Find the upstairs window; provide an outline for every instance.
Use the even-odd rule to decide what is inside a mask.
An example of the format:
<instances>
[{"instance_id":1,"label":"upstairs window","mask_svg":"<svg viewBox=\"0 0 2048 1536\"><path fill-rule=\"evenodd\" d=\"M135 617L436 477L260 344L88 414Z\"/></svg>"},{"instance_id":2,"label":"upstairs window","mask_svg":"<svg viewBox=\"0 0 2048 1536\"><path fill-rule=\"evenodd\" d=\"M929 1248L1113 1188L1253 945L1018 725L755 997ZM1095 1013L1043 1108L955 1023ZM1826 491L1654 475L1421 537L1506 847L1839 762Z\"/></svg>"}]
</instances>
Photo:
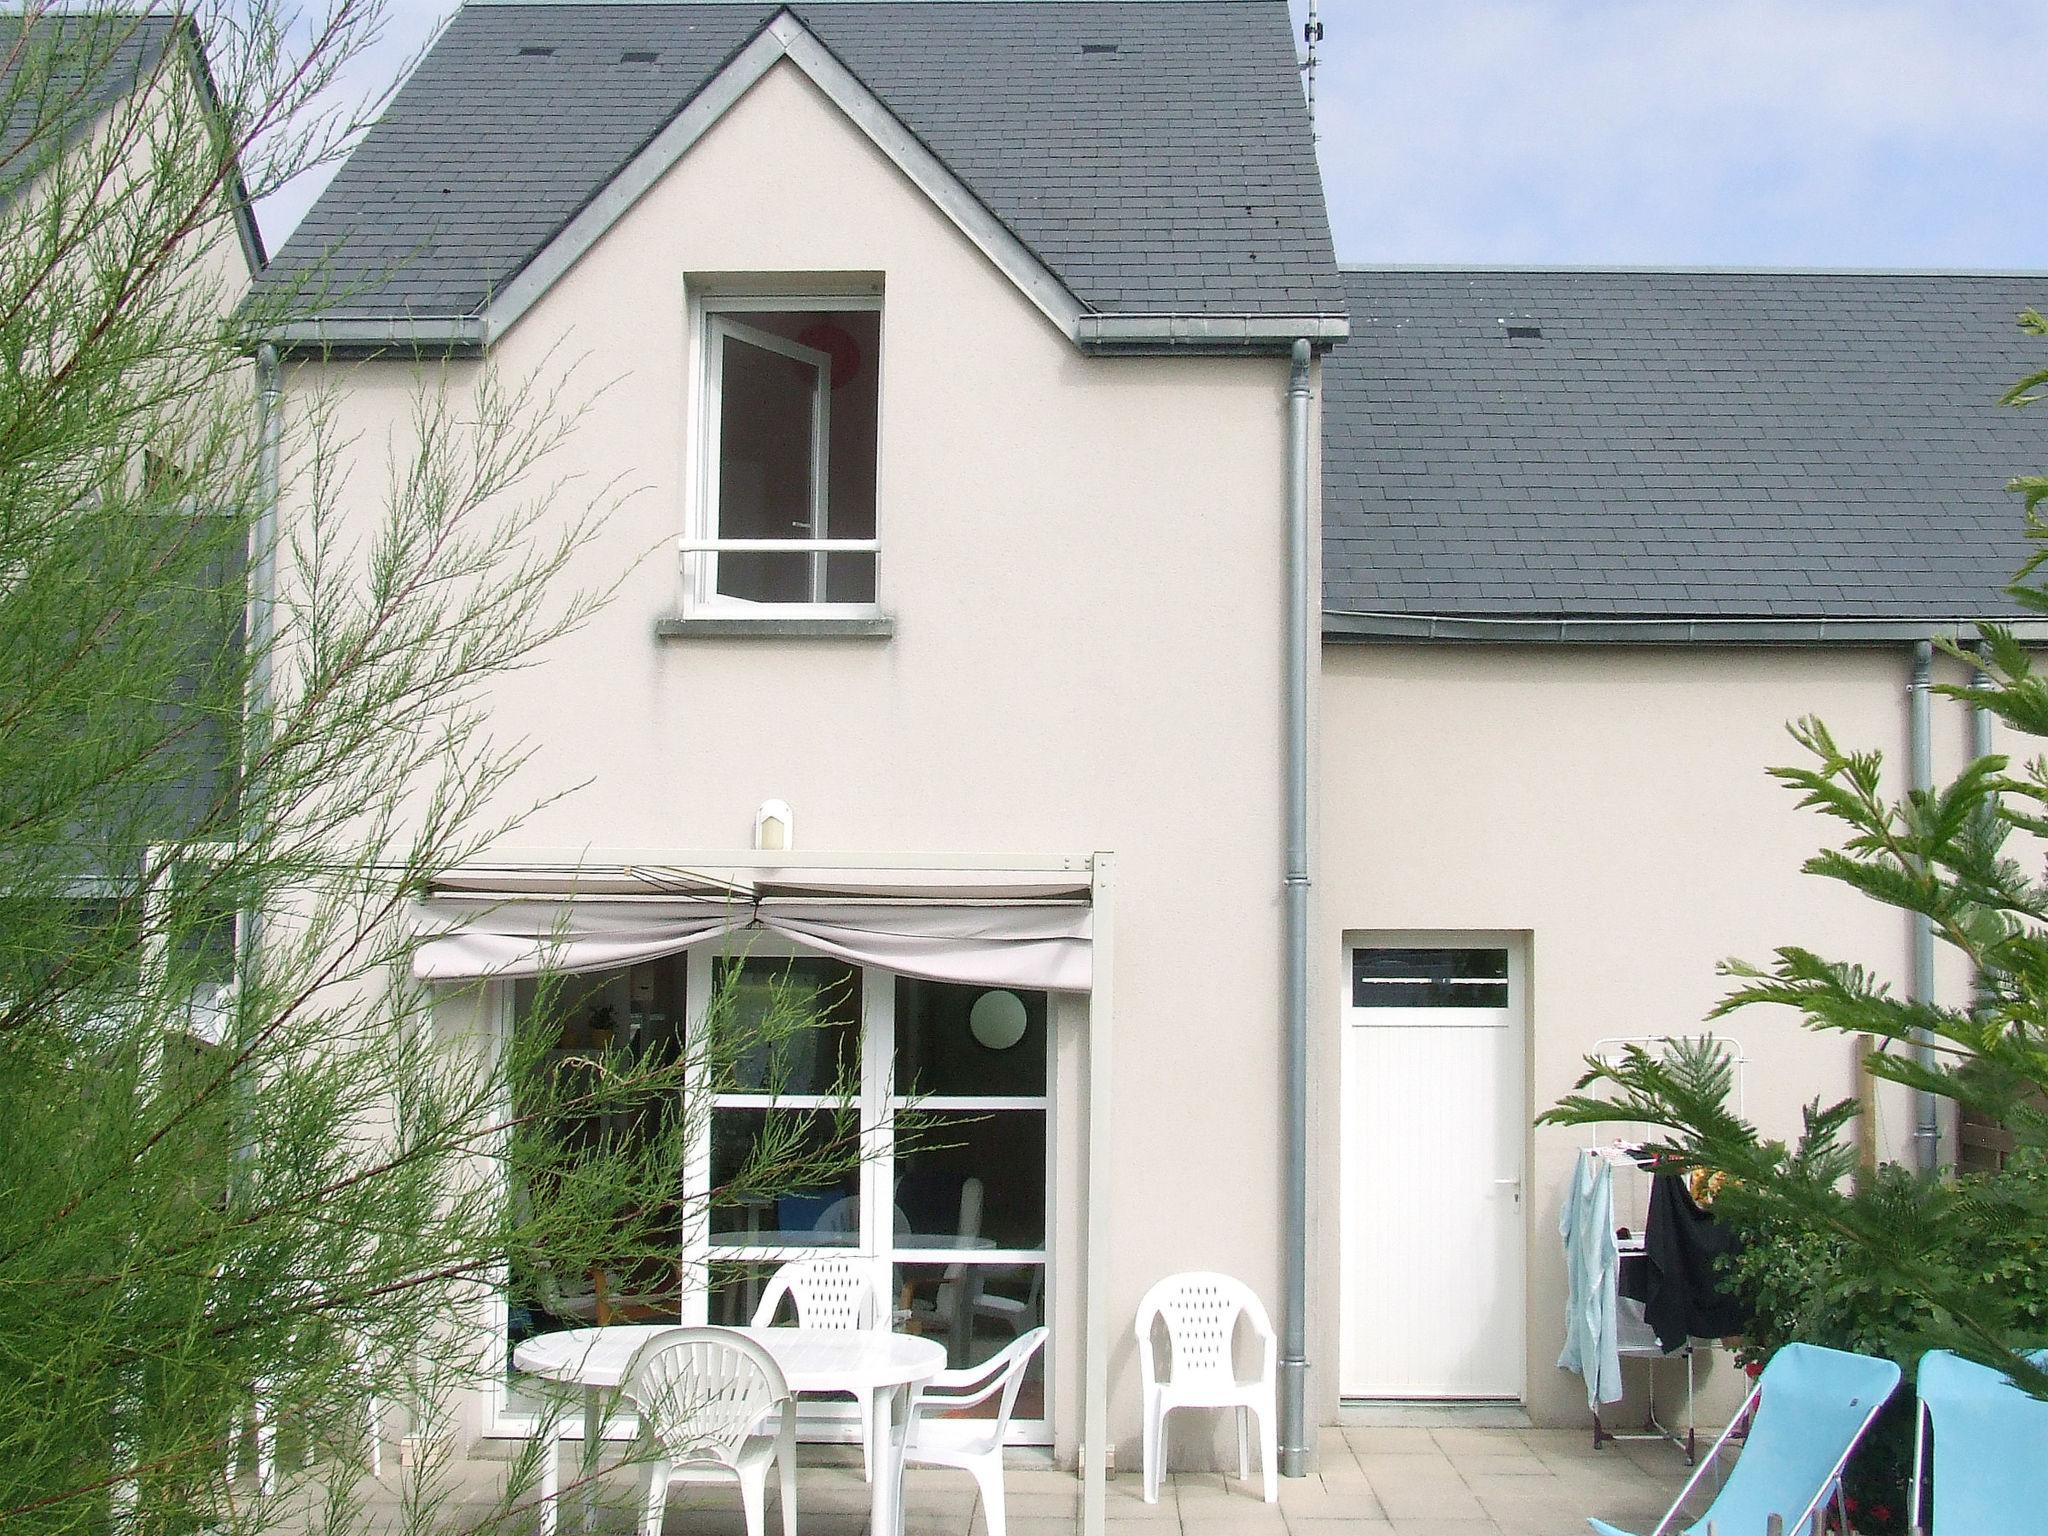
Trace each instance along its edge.
<instances>
[{"instance_id":1,"label":"upstairs window","mask_svg":"<svg viewBox=\"0 0 2048 1536\"><path fill-rule=\"evenodd\" d=\"M835 296L818 300L714 298L702 301L699 454L696 515L683 545L686 580L694 608L729 611L762 608L872 614L877 601L876 485L880 301Z\"/></svg>"}]
</instances>

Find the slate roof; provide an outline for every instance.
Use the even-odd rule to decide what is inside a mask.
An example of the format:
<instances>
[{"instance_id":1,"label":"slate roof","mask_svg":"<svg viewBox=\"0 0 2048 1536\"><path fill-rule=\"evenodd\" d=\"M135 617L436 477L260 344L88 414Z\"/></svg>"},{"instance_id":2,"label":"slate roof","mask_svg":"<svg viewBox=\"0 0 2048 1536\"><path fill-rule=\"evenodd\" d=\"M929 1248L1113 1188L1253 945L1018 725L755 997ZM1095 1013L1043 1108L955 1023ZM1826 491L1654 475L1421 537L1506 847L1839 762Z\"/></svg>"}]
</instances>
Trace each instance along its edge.
<instances>
[{"instance_id":1,"label":"slate roof","mask_svg":"<svg viewBox=\"0 0 2048 1536\"><path fill-rule=\"evenodd\" d=\"M331 254L330 287L376 286L327 311L340 319L474 314L761 29L786 7L1091 309L1102 312L1342 313L1342 297L1302 97L1285 0L792 0L792 4L728 3L473 3L460 10L272 264L277 280L292 281ZM623 54L650 51L655 62L622 63Z\"/></svg>"},{"instance_id":2,"label":"slate roof","mask_svg":"<svg viewBox=\"0 0 2048 1536\"><path fill-rule=\"evenodd\" d=\"M2022 502L2003 487L2014 475L2048 471L2048 407L2000 408L1998 395L2048 358L2013 322L2023 307L2048 307L2048 275L1346 269L1352 333L1325 364L1325 611L1504 617L1899 618L1978 617L2014 611L2000 591L2025 555ZM1541 328L1541 339L1509 340L1508 326Z\"/></svg>"},{"instance_id":3,"label":"slate roof","mask_svg":"<svg viewBox=\"0 0 2048 1536\"><path fill-rule=\"evenodd\" d=\"M21 14L0 16L0 73L12 80L29 47L56 48L60 54L47 62L47 94L28 87L8 90L0 109L0 187L10 192L34 178L65 144L154 72L175 29L167 16L75 15L46 12L36 16L26 37ZM23 160L32 132L43 135L32 160ZM61 132L50 134L51 125L61 125Z\"/></svg>"},{"instance_id":4,"label":"slate roof","mask_svg":"<svg viewBox=\"0 0 2048 1536\"><path fill-rule=\"evenodd\" d=\"M191 46L186 54L208 106L218 108L217 94L195 21L154 13L41 11L27 24L36 30L25 35L21 13L0 17L0 152L0 205L12 201L121 100L160 73L167 49L182 29ZM237 165L229 191L237 230L252 271L260 271L267 257ZM44 61L40 78L18 79L31 47L54 48L57 56Z\"/></svg>"}]
</instances>

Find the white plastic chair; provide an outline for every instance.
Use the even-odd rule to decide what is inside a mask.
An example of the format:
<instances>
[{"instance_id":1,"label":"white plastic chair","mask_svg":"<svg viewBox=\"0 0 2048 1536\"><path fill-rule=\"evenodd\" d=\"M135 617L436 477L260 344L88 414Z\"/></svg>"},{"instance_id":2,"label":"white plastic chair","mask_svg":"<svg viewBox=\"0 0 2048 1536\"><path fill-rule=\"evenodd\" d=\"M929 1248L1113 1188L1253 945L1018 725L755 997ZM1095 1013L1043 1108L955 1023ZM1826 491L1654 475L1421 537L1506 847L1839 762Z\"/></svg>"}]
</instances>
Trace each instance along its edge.
<instances>
[{"instance_id":1,"label":"white plastic chair","mask_svg":"<svg viewBox=\"0 0 2048 1536\"><path fill-rule=\"evenodd\" d=\"M845 1331L880 1327L887 1313L875 1285L872 1259L835 1255L785 1262L769 1280L751 1321L754 1328L770 1327L785 1298L791 1301L800 1327ZM873 1481L872 1423L873 1419L873 1390L864 1389L852 1391L860 1412L864 1480Z\"/></svg>"},{"instance_id":2,"label":"white plastic chair","mask_svg":"<svg viewBox=\"0 0 2048 1536\"><path fill-rule=\"evenodd\" d=\"M260 1495L267 1499L277 1492L276 1451L277 1416L269 1379L259 1379L253 1386L248 1426L255 1442L254 1469ZM371 1476L381 1476L381 1453L383 1404L373 1393L367 1341L357 1340L355 1347L355 1374L362 1390L361 1407L367 1430L367 1466ZM237 1424L232 1437L239 1441L242 1428ZM308 1461L313 1447L306 1447Z\"/></svg>"},{"instance_id":3,"label":"white plastic chair","mask_svg":"<svg viewBox=\"0 0 2048 1536\"><path fill-rule=\"evenodd\" d=\"M966 1360L972 1344L975 1301L979 1293L978 1272L970 1277L967 1265L956 1263L946 1266L931 1300L916 1299L911 1302L911 1315L923 1328L945 1327L949 1365ZM979 1177L969 1176L963 1180L956 1231L961 1252L970 1248L979 1236L984 1202L984 1183ZM898 1243L907 1242L908 1227L898 1227ZM1023 1330L1011 1329L1013 1336Z\"/></svg>"},{"instance_id":4,"label":"white plastic chair","mask_svg":"<svg viewBox=\"0 0 2048 1536\"><path fill-rule=\"evenodd\" d=\"M666 1330L653 1336L634 1356L621 1385L622 1396L633 1405L660 1455L650 1464L642 1536L660 1536L670 1484L738 1480L749 1536L764 1536L766 1481L771 1464L779 1464L783 1536L796 1536L795 1466L796 1406L779 1366L761 1345L728 1329L691 1327Z\"/></svg>"},{"instance_id":5,"label":"white plastic chair","mask_svg":"<svg viewBox=\"0 0 2048 1536\"><path fill-rule=\"evenodd\" d=\"M1002 1351L980 1365L942 1372L927 1382L913 1402L905 1427L905 1463L963 1468L973 1474L980 1489L987 1536L1005 1536L1003 1450L1008 1424L1027 1368L1048 1335L1041 1326L1018 1337ZM995 1418L966 1421L971 1433L935 1433L932 1418L975 1407L1001 1391Z\"/></svg>"},{"instance_id":6,"label":"white plastic chair","mask_svg":"<svg viewBox=\"0 0 2048 1536\"><path fill-rule=\"evenodd\" d=\"M1043 1265L1032 1265L1027 1270L991 1272L999 1279L1008 1273L1026 1278L1025 1294L1021 1297L980 1290L974 1300L973 1309L977 1318L986 1317L1003 1327L1014 1336L1019 1336L1029 1328L1039 1326L1041 1319L1044 1270Z\"/></svg>"},{"instance_id":7,"label":"white plastic chair","mask_svg":"<svg viewBox=\"0 0 2048 1536\"><path fill-rule=\"evenodd\" d=\"M1164 1277L1147 1292L1138 1307L1136 1325L1143 1398L1144 1499L1158 1503L1166 1459L1166 1416L1177 1408L1236 1409L1241 1479L1249 1476L1248 1412L1258 1414L1265 1503L1277 1502L1277 1338L1263 1304L1250 1288L1229 1276L1207 1272L1190 1272ZM1234 1359L1234 1344L1239 1319L1246 1321L1263 1347L1259 1375L1249 1382L1238 1379ZM1163 1380L1155 1368L1153 1330L1163 1320L1167 1332L1169 1373Z\"/></svg>"}]
</instances>

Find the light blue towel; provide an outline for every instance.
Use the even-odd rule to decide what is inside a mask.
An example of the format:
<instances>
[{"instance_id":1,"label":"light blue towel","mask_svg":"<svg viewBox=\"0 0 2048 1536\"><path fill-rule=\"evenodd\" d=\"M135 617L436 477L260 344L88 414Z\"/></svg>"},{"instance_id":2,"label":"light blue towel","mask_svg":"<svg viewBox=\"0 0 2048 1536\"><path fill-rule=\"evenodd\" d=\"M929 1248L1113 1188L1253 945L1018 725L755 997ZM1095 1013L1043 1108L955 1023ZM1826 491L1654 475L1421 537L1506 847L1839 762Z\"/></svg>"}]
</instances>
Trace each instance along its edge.
<instances>
[{"instance_id":1,"label":"light blue towel","mask_svg":"<svg viewBox=\"0 0 2048 1536\"><path fill-rule=\"evenodd\" d=\"M1589 1407L1597 1412L1601 1404L1619 1400L1623 1396L1616 1323L1619 1250L1613 1221L1612 1167L1606 1159L1588 1150L1579 1156L1558 1226L1565 1245L1568 1281L1565 1341L1558 1365L1580 1373L1586 1382Z\"/></svg>"}]
</instances>

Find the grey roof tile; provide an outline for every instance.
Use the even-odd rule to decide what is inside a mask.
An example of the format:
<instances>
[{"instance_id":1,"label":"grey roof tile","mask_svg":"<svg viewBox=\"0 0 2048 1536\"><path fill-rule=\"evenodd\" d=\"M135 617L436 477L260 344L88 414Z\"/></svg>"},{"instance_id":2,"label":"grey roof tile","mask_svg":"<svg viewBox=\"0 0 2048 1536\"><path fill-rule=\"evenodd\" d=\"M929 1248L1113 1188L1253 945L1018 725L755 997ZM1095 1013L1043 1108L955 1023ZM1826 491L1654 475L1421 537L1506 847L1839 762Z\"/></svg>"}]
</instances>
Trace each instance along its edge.
<instances>
[{"instance_id":1,"label":"grey roof tile","mask_svg":"<svg viewBox=\"0 0 2048 1536\"><path fill-rule=\"evenodd\" d=\"M174 32L174 21L163 15L108 13L78 14L39 9L26 24L21 12L0 16L0 72L14 84L0 112L0 198L9 198L36 178L91 123L155 71ZM34 60L41 89L17 77Z\"/></svg>"},{"instance_id":2,"label":"grey roof tile","mask_svg":"<svg viewBox=\"0 0 2048 1536\"><path fill-rule=\"evenodd\" d=\"M1971 617L2015 612L2001 591L2026 553L2021 502L2004 488L2012 476L2048 470L2048 407L2019 412L1996 405L1998 394L2045 359L2013 321L2025 306L2048 307L2048 276L1913 274L1346 269L1352 335L1325 367L1324 583L1327 610L1489 617ZM1540 342L1505 341L1508 316L1542 325Z\"/></svg>"},{"instance_id":3,"label":"grey roof tile","mask_svg":"<svg viewBox=\"0 0 2048 1536\"><path fill-rule=\"evenodd\" d=\"M791 11L1089 308L1106 312L1203 310L1340 314L1344 303L1299 85L1285 0L790 0ZM274 282L302 281L324 263L336 318L476 312L784 6L730 3L468 4L459 11L273 263ZM626 49L655 50L656 64L620 64ZM1087 42L1116 44L1115 54L1083 54Z\"/></svg>"}]
</instances>

